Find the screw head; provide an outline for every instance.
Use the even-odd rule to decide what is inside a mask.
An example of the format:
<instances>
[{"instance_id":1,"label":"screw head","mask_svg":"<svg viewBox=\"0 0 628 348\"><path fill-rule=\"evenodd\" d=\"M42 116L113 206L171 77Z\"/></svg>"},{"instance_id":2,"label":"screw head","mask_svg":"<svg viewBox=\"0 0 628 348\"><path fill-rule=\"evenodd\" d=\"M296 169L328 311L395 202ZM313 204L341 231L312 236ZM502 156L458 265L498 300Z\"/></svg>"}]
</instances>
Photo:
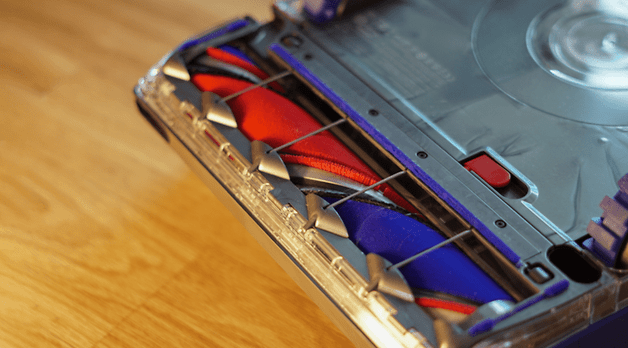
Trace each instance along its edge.
<instances>
[{"instance_id":1,"label":"screw head","mask_svg":"<svg viewBox=\"0 0 628 348\"><path fill-rule=\"evenodd\" d=\"M303 42L303 40L298 35L292 34L291 34L284 36L281 40L282 44L287 47L292 47L296 48L301 46Z\"/></svg>"}]
</instances>

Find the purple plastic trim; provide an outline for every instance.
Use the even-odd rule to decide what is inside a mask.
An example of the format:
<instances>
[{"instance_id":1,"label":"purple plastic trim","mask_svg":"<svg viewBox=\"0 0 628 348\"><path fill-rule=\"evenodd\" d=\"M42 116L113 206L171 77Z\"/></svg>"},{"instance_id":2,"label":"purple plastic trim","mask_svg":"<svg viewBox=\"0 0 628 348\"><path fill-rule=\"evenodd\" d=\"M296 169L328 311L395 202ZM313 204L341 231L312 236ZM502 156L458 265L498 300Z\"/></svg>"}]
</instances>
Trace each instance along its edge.
<instances>
[{"instance_id":1,"label":"purple plastic trim","mask_svg":"<svg viewBox=\"0 0 628 348\"><path fill-rule=\"evenodd\" d=\"M617 182L620 189L613 199L607 196L601 201L600 206L604 211L602 218L593 218L587 227L587 232L593 238L592 242L588 240L583 246L595 255L609 267L615 267L620 259L626 244L628 225L628 218L627 214L628 208L628 173Z\"/></svg>"},{"instance_id":2,"label":"purple plastic trim","mask_svg":"<svg viewBox=\"0 0 628 348\"><path fill-rule=\"evenodd\" d=\"M590 251L595 256L601 261L609 267L613 267L615 259L614 258L615 255L611 255L606 248L602 246L593 238L588 238L582 243L583 247Z\"/></svg>"},{"instance_id":3,"label":"purple plastic trim","mask_svg":"<svg viewBox=\"0 0 628 348\"><path fill-rule=\"evenodd\" d=\"M226 34L237 30L247 26L250 22L245 19L238 19L222 27L199 38L189 40L181 44L178 49L180 51L185 50L191 47Z\"/></svg>"},{"instance_id":4,"label":"purple plastic trim","mask_svg":"<svg viewBox=\"0 0 628 348\"><path fill-rule=\"evenodd\" d=\"M427 174L384 136L374 128L356 111L330 88L321 81L317 76L312 73L298 60L278 44L272 44L269 49L274 52L304 78L328 98L332 103L338 107L345 113L395 157L415 175L419 178L442 199L461 215L473 226L496 248L510 261L518 267L522 266L519 263L521 258L468 210Z\"/></svg>"},{"instance_id":5,"label":"purple plastic trim","mask_svg":"<svg viewBox=\"0 0 628 348\"><path fill-rule=\"evenodd\" d=\"M543 292L520 303L513 309L495 318L489 318L482 321L469 328L468 333L472 337L490 330L498 323L531 306L543 300L557 296L567 290L570 284L568 280L563 279L548 287Z\"/></svg>"},{"instance_id":6,"label":"purple plastic trim","mask_svg":"<svg viewBox=\"0 0 628 348\"><path fill-rule=\"evenodd\" d=\"M311 21L317 24L321 24L329 21L333 19L336 15L339 6L341 1L339 0L326 0L310 1L306 0L303 7L306 14L307 14Z\"/></svg>"}]
</instances>

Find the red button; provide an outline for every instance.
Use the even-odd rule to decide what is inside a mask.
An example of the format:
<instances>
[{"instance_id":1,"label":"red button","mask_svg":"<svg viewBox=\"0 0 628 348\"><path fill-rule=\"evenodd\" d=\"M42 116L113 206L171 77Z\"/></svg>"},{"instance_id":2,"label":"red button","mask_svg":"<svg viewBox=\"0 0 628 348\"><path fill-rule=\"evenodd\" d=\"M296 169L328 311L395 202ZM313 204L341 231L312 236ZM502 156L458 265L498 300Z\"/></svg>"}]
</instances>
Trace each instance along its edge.
<instances>
[{"instance_id":1,"label":"red button","mask_svg":"<svg viewBox=\"0 0 628 348\"><path fill-rule=\"evenodd\" d=\"M505 187L510 183L511 177L510 173L503 168L487 155L482 155L469 161L464 164L465 169L475 172L479 176L492 187L497 188Z\"/></svg>"}]
</instances>

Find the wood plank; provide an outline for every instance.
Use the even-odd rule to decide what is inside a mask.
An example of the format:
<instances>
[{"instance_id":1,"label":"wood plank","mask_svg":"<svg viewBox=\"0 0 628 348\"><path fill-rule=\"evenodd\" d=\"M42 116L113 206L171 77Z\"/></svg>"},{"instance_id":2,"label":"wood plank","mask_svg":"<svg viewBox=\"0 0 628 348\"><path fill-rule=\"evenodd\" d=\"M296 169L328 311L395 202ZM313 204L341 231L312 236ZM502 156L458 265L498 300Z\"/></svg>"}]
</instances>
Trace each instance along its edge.
<instances>
[{"instance_id":1,"label":"wood plank","mask_svg":"<svg viewBox=\"0 0 628 348\"><path fill-rule=\"evenodd\" d=\"M61 0L38 2L3 0L0 4L0 96L0 226L0 346L5 347L268 346L345 346L350 344L162 140L136 111L131 87L164 54L188 36L247 13L263 20L270 18L270 4L264 1L242 0L235 2L190 0L182 1L83 1Z\"/></svg>"}]
</instances>

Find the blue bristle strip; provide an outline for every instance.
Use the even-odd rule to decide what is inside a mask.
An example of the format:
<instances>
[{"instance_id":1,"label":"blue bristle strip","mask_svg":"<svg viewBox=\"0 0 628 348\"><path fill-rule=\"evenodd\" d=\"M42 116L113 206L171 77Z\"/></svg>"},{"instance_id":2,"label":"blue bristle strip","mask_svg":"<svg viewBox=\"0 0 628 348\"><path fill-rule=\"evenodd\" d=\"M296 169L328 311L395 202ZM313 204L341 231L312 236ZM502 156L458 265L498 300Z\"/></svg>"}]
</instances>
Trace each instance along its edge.
<instances>
[{"instance_id":1,"label":"blue bristle strip","mask_svg":"<svg viewBox=\"0 0 628 348\"><path fill-rule=\"evenodd\" d=\"M349 239L366 254L371 253L377 254L394 264L398 263L411 257L444 241L445 237L435 230L413 218L396 211L368 203L349 200L335 208L342 219L349 234ZM497 300L516 301L509 294L465 254L454 245L446 245L418 258L399 269L411 287L448 294L480 303L485 303ZM335 203L337 199L326 197L327 203Z\"/></svg>"},{"instance_id":2,"label":"blue bristle strip","mask_svg":"<svg viewBox=\"0 0 628 348\"><path fill-rule=\"evenodd\" d=\"M442 199L461 215L473 226L497 249L511 262L519 267L521 258L487 227L460 203L419 167L415 163L378 131L356 111L330 88L326 85L315 75L311 72L297 59L278 44L272 44L269 49L276 54L305 79L309 82L334 104L386 149Z\"/></svg>"},{"instance_id":3,"label":"blue bristle strip","mask_svg":"<svg viewBox=\"0 0 628 348\"><path fill-rule=\"evenodd\" d=\"M241 51L237 48L233 46L227 45L222 45L217 47L219 49L229 53L242 59L253 65L257 66L245 53Z\"/></svg>"}]
</instances>

